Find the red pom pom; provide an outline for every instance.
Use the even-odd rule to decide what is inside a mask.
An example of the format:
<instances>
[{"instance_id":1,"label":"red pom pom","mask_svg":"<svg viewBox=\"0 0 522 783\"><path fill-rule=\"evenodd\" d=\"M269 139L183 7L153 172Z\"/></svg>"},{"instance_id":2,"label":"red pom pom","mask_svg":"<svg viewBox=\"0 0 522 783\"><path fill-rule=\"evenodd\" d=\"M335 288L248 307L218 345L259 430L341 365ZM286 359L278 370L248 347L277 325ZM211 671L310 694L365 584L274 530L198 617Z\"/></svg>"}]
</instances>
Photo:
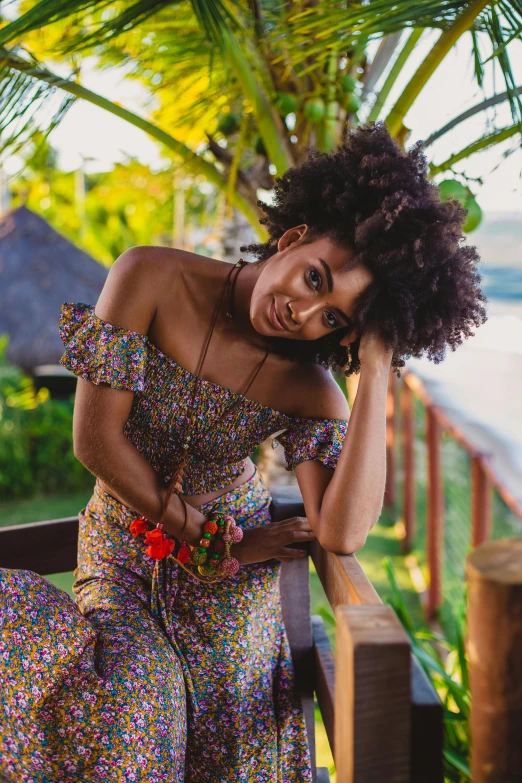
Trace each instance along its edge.
<instances>
[{"instance_id":1,"label":"red pom pom","mask_svg":"<svg viewBox=\"0 0 522 783\"><path fill-rule=\"evenodd\" d=\"M146 518L142 517L133 520L130 526L130 531L134 537L136 537L148 531L149 527Z\"/></svg>"},{"instance_id":2,"label":"red pom pom","mask_svg":"<svg viewBox=\"0 0 522 783\"><path fill-rule=\"evenodd\" d=\"M184 543L181 547L178 553L177 558L183 565L188 562L190 558L191 552L190 548Z\"/></svg>"},{"instance_id":3,"label":"red pom pom","mask_svg":"<svg viewBox=\"0 0 522 783\"><path fill-rule=\"evenodd\" d=\"M156 528L146 534L145 541L149 545L146 550L146 554L151 558L155 560L161 560L170 554L174 550L175 542L164 534L162 531Z\"/></svg>"}]
</instances>

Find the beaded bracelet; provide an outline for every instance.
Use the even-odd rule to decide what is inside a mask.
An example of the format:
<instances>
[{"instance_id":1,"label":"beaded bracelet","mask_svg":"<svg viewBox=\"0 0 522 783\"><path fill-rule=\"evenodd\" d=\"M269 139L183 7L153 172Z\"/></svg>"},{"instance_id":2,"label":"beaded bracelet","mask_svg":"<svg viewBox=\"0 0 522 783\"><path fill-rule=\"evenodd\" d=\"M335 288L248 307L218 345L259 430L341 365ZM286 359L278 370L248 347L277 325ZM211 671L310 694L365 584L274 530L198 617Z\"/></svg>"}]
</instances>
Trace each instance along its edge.
<instances>
[{"instance_id":1,"label":"beaded bracelet","mask_svg":"<svg viewBox=\"0 0 522 783\"><path fill-rule=\"evenodd\" d=\"M198 547L192 547L183 541L176 557L172 553L175 548L175 540L165 533L163 524L158 523L155 529L148 530L149 521L144 517L137 518L131 523L130 530L135 538L145 532L146 554L154 560L161 560L168 557L178 564L185 570L200 581L209 582L223 581L227 577L236 573L239 567L239 561L230 554L231 544L242 540L243 532L231 515L220 512L212 512L203 525L203 534ZM190 564L195 565L200 576L184 564Z\"/></svg>"}]
</instances>

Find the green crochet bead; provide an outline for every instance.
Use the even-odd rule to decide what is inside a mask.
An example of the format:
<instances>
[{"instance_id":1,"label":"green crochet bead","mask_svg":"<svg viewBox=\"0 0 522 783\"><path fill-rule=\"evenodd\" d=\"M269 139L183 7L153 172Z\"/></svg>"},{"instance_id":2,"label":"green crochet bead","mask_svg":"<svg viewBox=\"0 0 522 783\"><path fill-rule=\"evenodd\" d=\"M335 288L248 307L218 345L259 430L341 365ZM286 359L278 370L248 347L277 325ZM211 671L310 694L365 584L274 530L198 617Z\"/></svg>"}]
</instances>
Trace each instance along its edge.
<instances>
[{"instance_id":1,"label":"green crochet bead","mask_svg":"<svg viewBox=\"0 0 522 783\"><path fill-rule=\"evenodd\" d=\"M194 564L198 565L202 565L206 560L207 556L206 549L203 548L203 552L197 550L193 550L191 556L191 560Z\"/></svg>"},{"instance_id":2,"label":"green crochet bead","mask_svg":"<svg viewBox=\"0 0 522 783\"><path fill-rule=\"evenodd\" d=\"M215 573L214 569L208 565L204 564L206 565L201 565L199 568L200 573L207 576L211 575Z\"/></svg>"}]
</instances>

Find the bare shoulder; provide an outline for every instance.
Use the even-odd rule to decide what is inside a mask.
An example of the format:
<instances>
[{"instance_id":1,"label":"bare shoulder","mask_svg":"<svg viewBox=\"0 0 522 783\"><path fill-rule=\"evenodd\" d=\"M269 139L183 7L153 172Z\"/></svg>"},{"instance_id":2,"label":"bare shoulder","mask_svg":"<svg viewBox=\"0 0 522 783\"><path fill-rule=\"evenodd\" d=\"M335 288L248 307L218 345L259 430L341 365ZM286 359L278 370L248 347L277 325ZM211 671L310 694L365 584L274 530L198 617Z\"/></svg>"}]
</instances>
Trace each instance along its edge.
<instances>
[{"instance_id":1,"label":"bare shoulder","mask_svg":"<svg viewBox=\"0 0 522 783\"><path fill-rule=\"evenodd\" d=\"M207 258L173 248L150 246L135 246L123 252L111 266L109 273L95 308L95 312L98 317L110 323L125 329L147 334L164 296L166 291L175 291L183 274L190 262L193 270L198 264L198 259L204 264Z\"/></svg>"},{"instance_id":2,"label":"bare shoulder","mask_svg":"<svg viewBox=\"0 0 522 783\"><path fill-rule=\"evenodd\" d=\"M297 374L295 391L301 401L300 408L300 416L312 418L325 418L340 419L348 421L350 416L350 410L345 396L329 369L320 364L303 364Z\"/></svg>"}]
</instances>

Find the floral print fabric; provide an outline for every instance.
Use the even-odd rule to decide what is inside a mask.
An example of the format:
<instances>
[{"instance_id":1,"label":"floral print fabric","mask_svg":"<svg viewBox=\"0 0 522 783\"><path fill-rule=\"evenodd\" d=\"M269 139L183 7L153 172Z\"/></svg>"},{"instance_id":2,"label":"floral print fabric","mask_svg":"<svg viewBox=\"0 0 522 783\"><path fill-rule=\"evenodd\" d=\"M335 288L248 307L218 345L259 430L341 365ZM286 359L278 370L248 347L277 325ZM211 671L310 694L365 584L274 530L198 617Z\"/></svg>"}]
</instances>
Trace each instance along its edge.
<instances>
[{"instance_id":1,"label":"floral print fabric","mask_svg":"<svg viewBox=\"0 0 522 783\"><path fill-rule=\"evenodd\" d=\"M285 457L285 467L287 471L293 470L301 461L312 459L319 460L328 467L334 470L341 450L336 447L332 448L333 444L342 444L346 433L347 421L333 419L327 420L321 419L317 420L306 419L296 423L287 430L275 437L272 441L272 447L276 448L279 444L283 445Z\"/></svg>"},{"instance_id":2,"label":"floral print fabric","mask_svg":"<svg viewBox=\"0 0 522 783\"><path fill-rule=\"evenodd\" d=\"M196 376L162 353L145 335L120 328L101 319L94 313L94 306L81 303L63 303L59 324L60 333L66 349L59 363L78 376L97 384L104 382L118 389L135 390L133 404L123 433L145 456L167 484L172 475L173 467L181 455L184 432L188 426L192 391ZM274 433L285 430L287 434L277 440L283 444L288 469L307 459L317 459L333 469L338 459L347 428L346 420L297 417L291 417L247 398L242 399L232 412L226 413L240 395L204 379L200 382L195 404L200 414L196 419L192 435L192 447L184 474L184 494L196 494L213 491L228 485L244 471L246 459L258 445Z\"/></svg>"},{"instance_id":3,"label":"floral print fabric","mask_svg":"<svg viewBox=\"0 0 522 783\"><path fill-rule=\"evenodd\" d=\"M141 540L130 535L130 524L139 515L102 490L97 481L93 495L80 514L79 552L74 589L77 602L34 572L0 570L1 631L0 658L3 680L0 707L0 773L11 783L95 783L99 781L156 783L307 783L313 779L304 715L295 686L293 663L282 615L279 590L280 562L275 559L244 566L228 580L209 585L199 582L170 559L157 564L146 556ZM243 529L270 524L270 494L257 473L241 486L199 507L202 512L229 510Z\"/></svg>"},{"instance_id":4,"label":"floral print fabric","mask_svg":"<svg viewBox=\"0 0 522 783\"><path fill-rule=\"evenodd\" d=\"M312 774L304 715L296 690L291 653L282 616L279 588L280 562L274 559L241 567L236 574L211 586L198 581L171 559L155 562L146 556L142 538L133 538L129 526L139 514L102 490L97 480L93 495L79 514L78 566L75 572L74 599L31 571L0 570L0 728L0 776L10 783L167 783L310 783ZM59 363L81 378L135 393L124 433L167 483L181 451L195 376L160 351L145 335L107 323L94 314L94 305L64 302L58 327L66 349ZM283 446L288 470L305 459L318 459L333 469L339 457L348 422L341 420L291 417L244 397L229 414L227 410L241 395L202 379L195 402L198 412L182 491L188 495L224 487L243 471L247 457L272 433ZM269 525L271 497L257 470L247 482L199 508L207 516L212 510L229 510L243 528Z\"/></svg>"}]
</instances>

